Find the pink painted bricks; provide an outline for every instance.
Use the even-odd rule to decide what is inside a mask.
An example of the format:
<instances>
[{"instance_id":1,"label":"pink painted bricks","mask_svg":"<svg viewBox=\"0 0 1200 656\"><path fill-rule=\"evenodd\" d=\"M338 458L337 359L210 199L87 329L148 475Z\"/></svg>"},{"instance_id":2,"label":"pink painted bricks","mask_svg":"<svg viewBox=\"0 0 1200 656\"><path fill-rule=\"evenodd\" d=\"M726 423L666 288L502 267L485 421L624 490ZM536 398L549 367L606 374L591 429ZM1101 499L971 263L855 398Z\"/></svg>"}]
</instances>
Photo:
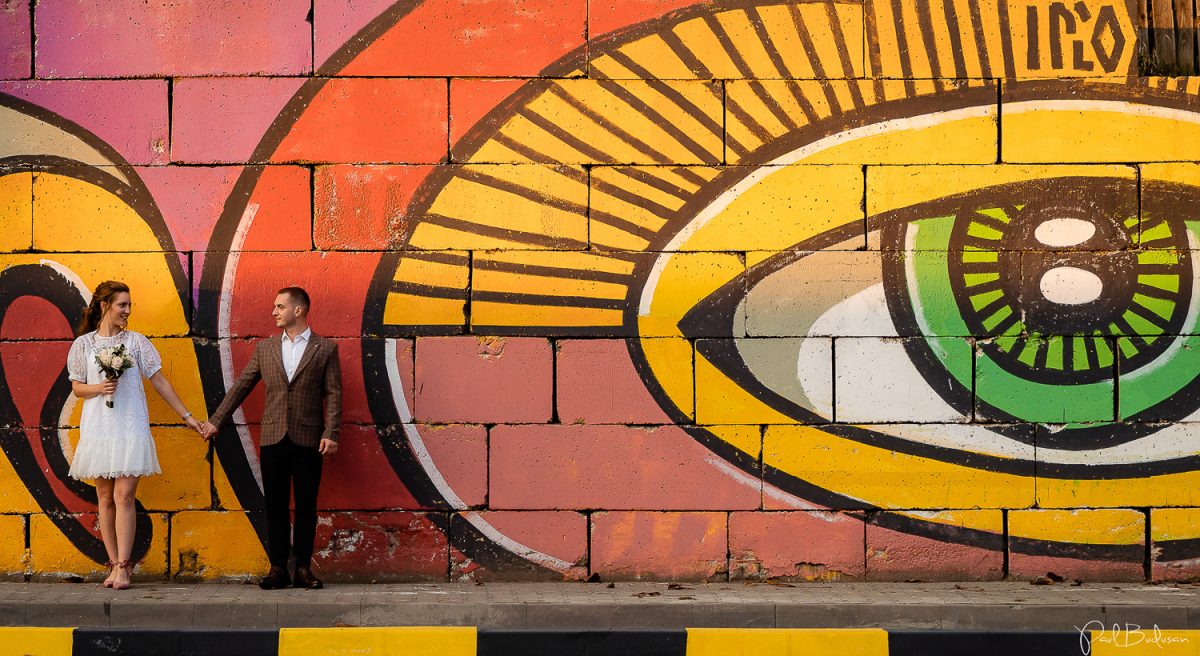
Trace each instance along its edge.
<instances>
[{"instance_id":1,"label":"pink painted bricks","mask_svg":"<svg viewBox=\"0 0 1200 656\"><path fill-rule=\"evenodd\" d=\"M592 532L591 569L605 580L724 580L727 573L727 514L719 513L602 512L593 515Z\"/></svg>"},{"instance_id":2,"label":"pink painted bricks","mask_svg":"<svg viewBox=\"0 0 1200 656\"><path fill-rule=\"evenodd\" d=\"M43 77L109 77L188 76L257 74L302 74L311 70L311 28L306 19L311 5L305 0L235 0L219 3L119 0L97 4L81 0L59 0L39 3L35 14L37 75Z\"/></svg>"},{"instance_id":3,"label":"pink painted bricks","mask_svg":"<svg viewBox=\"0 0 1200 656\"><path fill-rule=\"evenodd\" d=\"M417 421L441 423L533 423L550 421L552 413L552 353L548 340L531 338L473 337L419 338L416 347L416 383L415 414Z\"/></svg>"}]
</instances>

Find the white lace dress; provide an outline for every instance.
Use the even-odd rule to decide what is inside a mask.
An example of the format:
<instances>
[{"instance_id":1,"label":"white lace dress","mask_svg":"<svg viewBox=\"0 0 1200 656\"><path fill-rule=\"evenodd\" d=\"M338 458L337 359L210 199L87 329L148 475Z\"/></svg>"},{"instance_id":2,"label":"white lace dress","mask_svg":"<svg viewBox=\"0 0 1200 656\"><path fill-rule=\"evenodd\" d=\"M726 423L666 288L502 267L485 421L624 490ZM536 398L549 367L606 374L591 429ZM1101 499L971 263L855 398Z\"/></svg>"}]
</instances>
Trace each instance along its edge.
<instances>
[{"instance_id":1,"label":"white lace dress","mask_svg":"<svg viewBox=\"0 0 1200 656\"><path fill-rule=\"evenodd\" d=\"M68 373L71 380L94 385L105 380L95 356L98 349L124 344L133 359L134 365L121 375L113 399L114 408L107 407L104 396L99 395L83 400L79 440L68 473L76 479L114 478L124 476L144 476L161 473L153 440L150 431L148 411L142 378L149 378L162 368L161 357L150 341L140 333L125 331L110 337L101 337L94 331L76 338L68 354Z\"/></svg>"}]
</instances>

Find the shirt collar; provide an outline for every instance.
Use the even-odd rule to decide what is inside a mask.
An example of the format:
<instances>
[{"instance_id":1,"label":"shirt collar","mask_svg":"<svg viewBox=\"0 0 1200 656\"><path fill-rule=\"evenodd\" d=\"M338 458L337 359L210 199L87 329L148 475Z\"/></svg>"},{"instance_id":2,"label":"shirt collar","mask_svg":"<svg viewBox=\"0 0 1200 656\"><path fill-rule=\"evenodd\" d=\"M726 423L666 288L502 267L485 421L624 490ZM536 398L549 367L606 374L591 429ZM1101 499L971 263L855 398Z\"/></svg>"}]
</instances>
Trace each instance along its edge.
<instances>
[{"instance_id":1,"label":"shirt collar","mask_svg":"<svg viewBox=\"0 0 1200 656\"><path fill-rule=\"evenodd\" d=\"M286 331L282 335L282 341L294 344L298 342L307 342L312 334L311 327L309 327L295 338L290 340Z\"/></svg>"}]
</instances>

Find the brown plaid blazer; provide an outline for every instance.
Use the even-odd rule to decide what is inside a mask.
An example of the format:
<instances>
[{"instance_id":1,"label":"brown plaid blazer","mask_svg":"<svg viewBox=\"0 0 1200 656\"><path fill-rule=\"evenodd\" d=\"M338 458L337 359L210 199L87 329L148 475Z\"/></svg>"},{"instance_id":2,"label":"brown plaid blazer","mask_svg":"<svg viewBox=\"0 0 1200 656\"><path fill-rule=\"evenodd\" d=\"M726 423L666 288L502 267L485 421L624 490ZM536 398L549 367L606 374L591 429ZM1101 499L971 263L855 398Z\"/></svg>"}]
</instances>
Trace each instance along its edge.
<instances>
[{"instance_id":1,"label":"brown plaid blazer","mask_svg":"<svg viewBox=\"0 0 1200 656\"><path fill-rule=\"evenodd\" d=\"M282 335L258 341L249 363L208 420L219 429L261 379L266 385L266 396L261 426L260 445L266 447L280 442L286 434L296 445L317 447L321 439L339 440L342 385L337 343L312 333L290 384L282 360Z\"/></svg>"}]
</instances>

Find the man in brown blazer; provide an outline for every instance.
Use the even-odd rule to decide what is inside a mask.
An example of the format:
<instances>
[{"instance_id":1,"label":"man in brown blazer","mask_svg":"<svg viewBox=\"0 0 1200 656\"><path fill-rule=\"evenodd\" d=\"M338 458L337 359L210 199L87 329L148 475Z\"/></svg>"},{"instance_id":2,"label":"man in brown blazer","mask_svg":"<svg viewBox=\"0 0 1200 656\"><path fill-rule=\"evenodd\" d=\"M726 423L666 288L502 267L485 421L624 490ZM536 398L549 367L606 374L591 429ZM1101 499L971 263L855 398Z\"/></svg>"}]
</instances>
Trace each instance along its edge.
<instances>
[{"instance_id":1,"label":"man in brown blazer","mask_svg":"<svg viewBox=\"0 0 1200 656\"><path fill-rule=\"evenodd\" d=\"M307 323L310 306L309 294L297 286L279 290L272 313L277 327L283 330L282 336L259 340L247 366L200 431L210 439L247 397L260 379L265 383L266 396L260 431L260 457L267 521L267 545L271 571L258 583L262 589L279 589L293 585L286 568L290 553L295 557L294 586L317 590L324 585L310 570L315 538L317 498L323 458L337 452L341 412L341 375L337 344L312 332ZM295 510L294 537L289 525L289 500L294 492Z\"/></svg>"}]
</instances>

